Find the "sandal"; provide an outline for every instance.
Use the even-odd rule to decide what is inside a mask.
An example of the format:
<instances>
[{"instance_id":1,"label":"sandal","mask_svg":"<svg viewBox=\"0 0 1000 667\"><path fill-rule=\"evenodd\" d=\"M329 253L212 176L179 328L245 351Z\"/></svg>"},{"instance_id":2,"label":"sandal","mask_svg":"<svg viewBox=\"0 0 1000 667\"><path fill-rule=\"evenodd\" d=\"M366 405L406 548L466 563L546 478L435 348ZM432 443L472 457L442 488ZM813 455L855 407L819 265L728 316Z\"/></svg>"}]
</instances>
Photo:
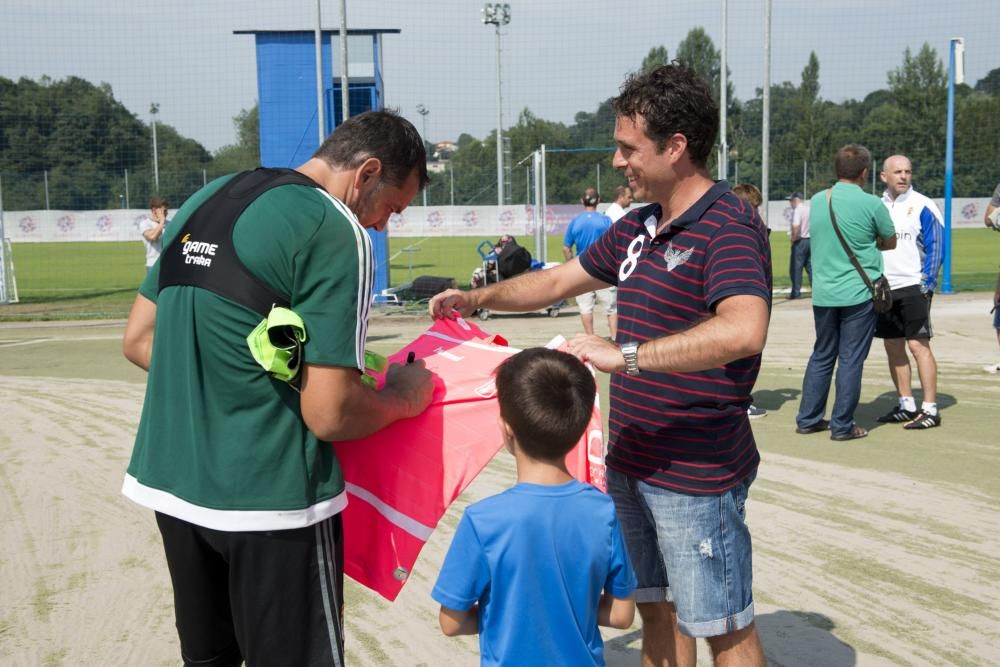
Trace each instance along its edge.
<instances>
[{"instance_id":1,"label":"sandal","mask_svg":"<svg viewBox=\"0 0 1000 667\"><path fill-rule=\"evenodd\" d=\"M831 435L829 439L836 441L845 441L867 437L869 433L867 430L860 426L854 425L849 433L842 435Z\"/></svg>"}]
</instances>

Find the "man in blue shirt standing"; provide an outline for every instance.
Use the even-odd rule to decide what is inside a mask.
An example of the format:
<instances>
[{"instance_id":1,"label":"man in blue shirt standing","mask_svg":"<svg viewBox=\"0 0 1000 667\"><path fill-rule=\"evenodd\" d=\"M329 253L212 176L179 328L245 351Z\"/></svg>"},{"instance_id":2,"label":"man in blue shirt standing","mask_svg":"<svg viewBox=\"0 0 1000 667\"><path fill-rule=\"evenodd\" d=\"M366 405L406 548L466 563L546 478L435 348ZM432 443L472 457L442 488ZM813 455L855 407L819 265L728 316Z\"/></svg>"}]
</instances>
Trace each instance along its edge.
<instances>
[{"instance_id":1,"label":"man in blue shirt standing","mask_svg":"<svg viewBox=\"0 0 1000 667\"><path fill-rule=\"evenodd\" d=\"M595 188L587 187L581 199L585 211L574 217L569 224L564 238L563 251L564 258L568 263L574 256L574 245L576 255L580 255L612 225L612 219L596 211L600 198ZM584 330L587 335L594 335L593 314L595 299L599 301L607 314L610 340L615 340L617 331L617 307L616 288L612 286L598 291L584 293L576 297Z\"/></svg>"}]
</instances>

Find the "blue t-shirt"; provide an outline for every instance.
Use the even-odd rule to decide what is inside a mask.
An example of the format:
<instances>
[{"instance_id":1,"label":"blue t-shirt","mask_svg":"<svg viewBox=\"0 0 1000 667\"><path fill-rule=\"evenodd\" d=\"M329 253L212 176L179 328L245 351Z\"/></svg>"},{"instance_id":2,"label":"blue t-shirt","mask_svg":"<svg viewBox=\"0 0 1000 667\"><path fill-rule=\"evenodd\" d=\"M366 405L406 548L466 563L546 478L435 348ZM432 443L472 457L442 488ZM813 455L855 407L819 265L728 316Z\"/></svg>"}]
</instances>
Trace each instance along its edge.
<instances>
[{"instance_id":1,"label":"blue t-shirt","mask_svg":"<svg viewBox=\"0 0 1000 667\"><path fill-rule=\"evenodd\" d=\"M481 665L604 665L603 644L598 627L598 605L603 590L618 598L629 598L636 586L636 577L628 557L611 498L590 486L574 480L558 487L523 483L466 508L431 596L446 608L465 612L478 601Z\"/></svg>"},{"instance_id":2,"label":"blue t-shirt","mask_svg":"<svg viewBox=\"0 0 1000 667\"><path fill-rule=\"evenodd\" d=\"M574 217L569 224L564 239L564 246L570 248L576 247L575 251L577 255L581 254L605 232L612 225L612 221L606 215L593 211L587 211Z\"/></svg>"}]
</instances>

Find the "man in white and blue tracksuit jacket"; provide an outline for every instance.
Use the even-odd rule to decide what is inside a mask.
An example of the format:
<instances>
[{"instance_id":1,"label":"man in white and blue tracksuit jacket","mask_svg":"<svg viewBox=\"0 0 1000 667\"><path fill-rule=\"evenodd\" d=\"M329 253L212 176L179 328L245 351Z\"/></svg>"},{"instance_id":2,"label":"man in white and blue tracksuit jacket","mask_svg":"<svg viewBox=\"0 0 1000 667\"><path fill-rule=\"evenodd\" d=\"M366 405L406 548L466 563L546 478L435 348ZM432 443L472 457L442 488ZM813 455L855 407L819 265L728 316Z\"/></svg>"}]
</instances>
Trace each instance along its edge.
<instances>
[{"instance_id":1,"label":"man in white and blue tracksuit jacket","mask_svg":"<svg viewBox=\"0 0 1000 667\"><path fill-rule=\"evenodd\" d=\"M899 396L899 405L878 420L884 423L903 423L904 430L923 429L939 426L941 421L936 402L937 366L929 342L933 334L929 316L931 301L943 257L943 224L940 210L931 199L915 191L911 186L912 168L910 160L900 154L885 159L880 179L887 186L882 199L890 213L895 227L897 242L895 249L883 252L884 272L892 290L893 304L891 311L879 316L875 334L884 340L891 376ZM918 411L912 390L910 362L906 353L907 347L915 360L922 390L922 403Z\"/></svg>"}]
</instances>

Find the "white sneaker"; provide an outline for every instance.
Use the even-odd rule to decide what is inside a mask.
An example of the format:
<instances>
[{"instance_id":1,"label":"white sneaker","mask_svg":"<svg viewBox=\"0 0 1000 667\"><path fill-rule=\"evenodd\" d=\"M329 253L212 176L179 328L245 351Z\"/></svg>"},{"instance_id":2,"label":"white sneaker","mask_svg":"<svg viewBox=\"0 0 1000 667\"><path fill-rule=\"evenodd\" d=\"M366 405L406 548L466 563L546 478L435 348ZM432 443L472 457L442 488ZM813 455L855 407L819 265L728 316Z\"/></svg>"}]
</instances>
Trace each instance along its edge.
<instances>
[{"instance_id":1,"label":"white sneaker","mask_svg":"<svg viewBox=\"0 0 1000 667\"><path fill-rule=\"evenodd\" d=\"M983 366L984 371L989 373L994 374L1000 373L1000 363L996 363L998 364L994 364Z\"/></svg>"}]
</instances>

